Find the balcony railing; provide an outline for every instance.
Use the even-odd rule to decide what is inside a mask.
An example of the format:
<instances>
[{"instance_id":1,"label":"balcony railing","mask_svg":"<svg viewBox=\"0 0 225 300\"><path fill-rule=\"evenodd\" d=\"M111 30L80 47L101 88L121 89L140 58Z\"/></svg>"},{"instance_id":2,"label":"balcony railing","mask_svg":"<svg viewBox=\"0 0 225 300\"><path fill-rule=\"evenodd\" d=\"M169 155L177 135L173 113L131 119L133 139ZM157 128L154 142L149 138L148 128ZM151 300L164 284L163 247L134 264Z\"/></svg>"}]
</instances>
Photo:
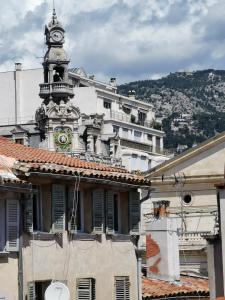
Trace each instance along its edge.
<instances>
[{"instance_id":1,"label":"balcony railing","mask_svg":"<svg viewBox=\"0 0 225 300\"><path fill-rule=\"evenodd\" d=\"M137 142L125 139L121 139L120 141L120 145L123 147L131 148L142 151L148 152L152 152L153 150L152 146L150 145L139 142Z\"/></svg>"},{"instance_id":2,"label":"balcony railing","mask_svg":"<svg viewBox=\"0 0 225 300\"><path fill-rule=\"evenodd\" d=\"M57 96L68 96L73 97L74 94L73 89L73 85L63 82L55 82L51 84L48 83L40 84L40 97L44 98L50 94Z\"/></svg>"},{"instance_id":3,"label":"balcony railing","mask_svg":"<svg viewBox=\"0 0 225 300\"><path fill-rule=\"evenodd\" d=\"M111 119L123 122L135 124L141 126L147 127L149 128L153 128L152 123L153 122L141 121L140 120L136 121L132 120L132 116L124 113L122 112L115 111L111 110L110 113L110 117Z\"/></svg>"},{"instance_id":4,"label":"balcony railing","mask_svg":"<svg viewBox=\"0 0 225 300\"><path fill-rule=\"evenodd\" d=\"M200 245L198 244L202 245L206 244L206 240L202 237L202 235L210 233L209 231L202 231L200 232L186 232L181 234L179 238L179 242L180 246L188 247L189 246Z\"/></svg>"}]
</instances>

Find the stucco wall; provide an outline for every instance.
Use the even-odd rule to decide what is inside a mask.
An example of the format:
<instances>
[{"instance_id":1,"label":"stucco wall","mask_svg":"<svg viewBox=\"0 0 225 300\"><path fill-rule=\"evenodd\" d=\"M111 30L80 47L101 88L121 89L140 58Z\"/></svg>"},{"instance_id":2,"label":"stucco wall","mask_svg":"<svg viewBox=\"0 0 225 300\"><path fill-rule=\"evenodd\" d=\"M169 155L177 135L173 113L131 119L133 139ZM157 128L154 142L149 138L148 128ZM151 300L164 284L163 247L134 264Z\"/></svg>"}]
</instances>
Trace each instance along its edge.
<instances>
[{"instance_id":1,"label":"stucco wall","mask_svg":"<svg viewBox=\"0 0 225 300\"><path fill-rule=\"evenodd\" d=\"M17 300L18 298L18 262L17 255L16 253L12 253L8 256L2 257L0 259L0 297L4 297L8 300Z\"/></svg>"},{"instance_id":2,"label":"stucco wall","mask_svg":"<svg viewBox=\"0 0 225 300\"><path fill-rule=\"evenodd\" d=\"M96 299L101 300L110 299L114 299L114 276L129 276L131 284L130 288L132 300L136 300L136 259L134 247L131 242L127 241L118 242L107 239L105 235L102 235L101 241L75 240L68 242L67 233L64 233L62 239L62 246L54 240L46 241L35 240L30 242L30 245L23 249L24 275L24 284L25 292L27 292L27 284L29 281L56 280L66 280L71 294L71 299L75 299L76 291L76 278L91 277L96 279Z\"/></svg>"}]
</instances>

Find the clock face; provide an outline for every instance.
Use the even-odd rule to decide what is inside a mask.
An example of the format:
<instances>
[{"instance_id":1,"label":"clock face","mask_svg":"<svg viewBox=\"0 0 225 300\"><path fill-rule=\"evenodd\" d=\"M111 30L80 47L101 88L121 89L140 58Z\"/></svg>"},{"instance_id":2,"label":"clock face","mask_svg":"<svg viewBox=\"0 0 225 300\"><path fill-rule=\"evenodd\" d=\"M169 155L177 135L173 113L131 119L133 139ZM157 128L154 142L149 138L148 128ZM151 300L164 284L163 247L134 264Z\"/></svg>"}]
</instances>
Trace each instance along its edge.
<instances>
[{"instance_id":1,"label":"clock face","mask_svg":"<svg viewBox=\"0 0 225 300\"><path fill-rule=\"evenodd\" d=\"M56 30L52 32L51 31L51 36L53 40L53 41L58 42L60 42L63 38L63 33L60 31Z\"/></svg>"}]
</instances>

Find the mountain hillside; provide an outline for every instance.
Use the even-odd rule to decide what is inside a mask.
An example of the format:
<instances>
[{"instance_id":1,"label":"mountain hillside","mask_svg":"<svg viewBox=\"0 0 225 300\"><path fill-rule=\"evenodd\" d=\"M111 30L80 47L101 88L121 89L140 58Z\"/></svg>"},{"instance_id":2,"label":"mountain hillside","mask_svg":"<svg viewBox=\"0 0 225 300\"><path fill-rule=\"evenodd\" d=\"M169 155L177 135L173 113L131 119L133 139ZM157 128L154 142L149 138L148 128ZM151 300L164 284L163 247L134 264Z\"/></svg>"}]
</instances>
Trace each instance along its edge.
<instances>
[{"instance_id":1,"label":"mountain hillside","mask_svg":"<svg viewBox=\"0 0 225 300\"><path fill-rule=\"evenodd\" d=\"M148 80L132 82L118 87L119 94L127 95L130 90L136 91L136 98L153 104L156 112L156 119L161 120L163 129L166 133L165 144L165 148L171 149L175 149L179 152L211 137L220 132L225 131L225 71L209 69L209 70L190 72L179 72L173 73L163 78L156 80Z\"/></svg>"}]
</instances>

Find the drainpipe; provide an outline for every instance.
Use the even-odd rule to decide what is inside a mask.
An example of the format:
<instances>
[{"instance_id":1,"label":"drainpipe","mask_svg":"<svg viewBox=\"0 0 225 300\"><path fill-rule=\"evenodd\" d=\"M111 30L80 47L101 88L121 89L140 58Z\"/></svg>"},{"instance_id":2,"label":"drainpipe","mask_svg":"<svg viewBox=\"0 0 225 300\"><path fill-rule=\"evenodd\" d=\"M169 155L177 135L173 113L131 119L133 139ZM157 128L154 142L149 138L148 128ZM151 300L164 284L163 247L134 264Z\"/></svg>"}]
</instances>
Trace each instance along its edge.
<instances>
[{"instance_id":1,"label":"drainpipe","mask_svg":"<svg viewBox=\"0 0 225 300\"><path fill-rule=\"evenodd\" d=\"M137 283L138 295L137 300L142 300L142 273L141 269L142 263L142 254L144 249L140 247L140 236L137 236L136 245L136 249L135 249L137 261ZM142 203L150 198L150 195L153 189L149 188L146 195L142 198L140 200L140 204L142 204Z\"/></svg>"}]
</instances>

